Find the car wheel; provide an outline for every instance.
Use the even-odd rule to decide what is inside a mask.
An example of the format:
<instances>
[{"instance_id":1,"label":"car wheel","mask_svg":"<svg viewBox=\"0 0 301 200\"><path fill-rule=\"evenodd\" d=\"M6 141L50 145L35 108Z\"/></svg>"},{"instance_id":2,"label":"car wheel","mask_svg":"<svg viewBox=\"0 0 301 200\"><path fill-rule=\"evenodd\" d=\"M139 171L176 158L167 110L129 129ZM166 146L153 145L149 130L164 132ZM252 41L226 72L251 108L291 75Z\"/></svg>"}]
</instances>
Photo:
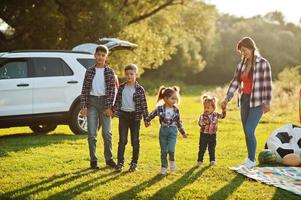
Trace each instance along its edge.
<instances>
[{"instance_id":1,"label":"car wheel","mask_svg":"<svg viewBox=\"0 0 301 200\"><path fill-rule=\"evenodd\" d=\"M71 113L71 117L69 122L69 126L73 133L78 134L87 134L88 125L87 124L87 117L84 117L80 112L80 104L77 104L74 108Z\"/></svg>"},{"instance_id":2,"label":"car wheel","mask_svg":"<svg viewBox=\"0 0 301 200\"><path fill-rule=\"evenodd\" d=\"M42 125L35 125L29 126L31 130L35 133L40 133L45 134L52 131L56 129L57 125L58 124L44 124Z\"/></svg>"}]
</instances>

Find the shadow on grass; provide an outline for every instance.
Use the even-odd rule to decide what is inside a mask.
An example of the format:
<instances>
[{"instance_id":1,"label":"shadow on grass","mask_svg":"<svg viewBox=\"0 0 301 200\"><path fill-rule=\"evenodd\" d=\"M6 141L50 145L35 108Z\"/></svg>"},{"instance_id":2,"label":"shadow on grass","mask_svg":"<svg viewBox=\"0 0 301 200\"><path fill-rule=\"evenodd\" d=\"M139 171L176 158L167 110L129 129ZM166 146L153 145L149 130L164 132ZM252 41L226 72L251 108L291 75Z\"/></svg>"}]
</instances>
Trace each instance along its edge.
<instances>
[{"instance_id":1,"label":"shadow on grass","mask_svg":"<svg viewBox=\"0 0 301 200\"><path fill-rule=\"evenodd\" d=\"M41 147L47 146L53 144L57 144L62 143L67 140L71 141L75 141L80 139L84 139L87 137L84 135L72 135L60 134L42 135L38 135L26 133L22 134L10 135L0 136L0 157L4 157L8 155L9 152L16 152L25 150L30 148Z\"/></svg>"},{"instance_id":2,"label":"shadow on grass","mask_svg":"<svg viewBox=\"0 0 301 200\"><path fill-rule=\"evenodd\" d=\"M274 195L271 200L284 200L282 199L288 200L292 200L301 199L301 197L291 192L287 191L283 189L277 188L274 194Z\"/></svg>"},{"instance_id":3,"label":"shadow on grass","mask_svg":"<svg viewBox=\"0 0 301 200\"><path fill-rule=\"evenodd\" d=\"M42 181L37 183L31 184L19 189L13 190L3 194L0 199L26 199L32 195L38 195L39 193L48 191L54 188L63 186L63 185L71 183L91 173L96 173L99 171L95 171L88 168L86 169L80 170L70 174L61 174ZM63 198L69 199L75 196L80 193L86 189L88 190L92 188L91 183L99 179L105 178L113 175L118 173L114 171L104 174L100 175L90 180L81 183L75 186L63 191L57 193L47 198L56 199L65 199ZM118 176L114 176L102 182L115 179ZM97 186L94 183L92 187Z\"/></svg>"},{"instance_id":4,"label":"shadow on grass","mask_svg":"<svg viewBox=\"0 0 301 200\"><path fill-rule=\"evenodd\" d=\"M225 199L226 199L244 182L245 178L245 177L239 174L237 174L229 183L219 190L212 195L208 197L208 200Z\"/></svg>"},{"instance_id":5,"label":"shadow on grass","mask_svg":"<svg viewBox=\"0 0 301 200\"><path fill-rule=\"evenodd\" d=\"M152 199L160 199L169 200L174 199L174 197L176 194L178 192L187 185L192 183L198 179L203 173L205 171L209 168L210 168L210 166L206 166L193 175L193 172L199 167L194 167L192 168L188 171L180 178L173 183L167 186L162 188L154 194L151 198Z\"/></svg>"},{"instance_id":6,"label":"shadow on grass","mask_svg":"<svg viewBox=\"0 0 301 200\"><path fill-rule=\"evenodd\" d=\"M134 199L136 198L138 193L153 185L158 182L164 178L165 177L159 174L150 179L145 181L142 183L129 189L129 190L123 192L116 195L109 199L112 200L116 200L121 199L119 200L126 199Z\"/></svg>"},{"instance_id":7,"label":"shadow on grass","mask_svg":"<svg viewBox=\"0 0 301 200\"><path fill-rule=\"evenodd\" d=\"M115 180L119 177L124 175L128 173L129 172L125 172L119 173L115 171L113 171L108 174L105 174L86 181L80 183L72 187L57 193L53 195L47 197L47 199L57 200L58 199L72 199L78 195L86 191L90 191L94 188L99 187L97 186L102 185ZM107 177L110 176L109 178L102 180L100 180L106 177Z\"/></svg>"}]
</instances>

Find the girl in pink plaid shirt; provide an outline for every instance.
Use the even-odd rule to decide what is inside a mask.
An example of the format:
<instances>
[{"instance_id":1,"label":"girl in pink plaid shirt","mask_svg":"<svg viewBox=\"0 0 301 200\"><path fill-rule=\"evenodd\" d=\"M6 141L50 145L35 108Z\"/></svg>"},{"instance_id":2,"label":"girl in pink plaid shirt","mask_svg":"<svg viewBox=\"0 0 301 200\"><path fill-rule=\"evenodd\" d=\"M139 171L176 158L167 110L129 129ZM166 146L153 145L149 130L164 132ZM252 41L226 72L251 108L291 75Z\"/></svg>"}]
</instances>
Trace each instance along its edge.
<instances>
[{"instance_id":1,"label":"girl in pink plaid shirt","mask_svg":"<svg viewBox=\"0 0 301 200\"><path fill-rule=\"evenodd\" d=\"M201 166L203 162L203 157L207 147L208 146L209 155L210 159L210 165L216 165L215 158L216 136L218 125L218 119L222 119L225 118L226 114L226 110L224 108L221 115L216 110L215 112L217 99L215 97L205 96L204 95L203 100L204 111L201 115L199 120L200 132L199 149L197 166Z\"/></svg>"},{"instance_id":2,"label":"girl in pink plaid shirt","mask_svg":"<svg viewBox=\"0 0 301 200\"><path fill-rule=\"evenodd\" d=\"M249 37L244 37L238 42L237 47L238 52L242 55L242 60L237 66L233 80L231 82L225 99L222 103L222 107L226 108L227 104L232 98L236 90L238 89L240 93L240 97L241 119L245 136L248 153L248 157L245 162L240 165L249 168L256 166L255 156L256 152L256 143L255 130L263 114L270 110L270 106L272 94L272 81L271 68L269 63L267 60L260 56L256 45L253 39Z\"/></svg>"}]
</instances>

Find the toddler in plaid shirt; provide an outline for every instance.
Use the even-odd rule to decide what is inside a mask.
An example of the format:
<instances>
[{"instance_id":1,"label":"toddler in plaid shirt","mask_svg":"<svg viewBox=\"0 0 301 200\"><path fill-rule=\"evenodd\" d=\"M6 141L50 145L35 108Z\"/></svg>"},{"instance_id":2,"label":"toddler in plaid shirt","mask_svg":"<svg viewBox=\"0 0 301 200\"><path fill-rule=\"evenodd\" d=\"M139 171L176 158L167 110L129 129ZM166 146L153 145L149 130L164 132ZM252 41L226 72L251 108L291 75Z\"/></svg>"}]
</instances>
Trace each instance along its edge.
<instances>
[{"instance_id":1,"label":"toddler in plaid shirt","mask_svg":"<svg viewBox=\"0 0 301 200\"><path fill-rule=\"evenodd\" d=\"M216 140L216 136L218 125L218 119L222 119L225 118L226 114L226 110L224 108L221 114L215 111L217 99L214 97L207 96L203 96L203 101L204 111L201 115L199 119L200 132L199 149L197 166L201 166L203 162L203 157L207 147L208 146L209 155L210 159L210 165L215 165L215 154Z\"/></svg>"}]
</instances>

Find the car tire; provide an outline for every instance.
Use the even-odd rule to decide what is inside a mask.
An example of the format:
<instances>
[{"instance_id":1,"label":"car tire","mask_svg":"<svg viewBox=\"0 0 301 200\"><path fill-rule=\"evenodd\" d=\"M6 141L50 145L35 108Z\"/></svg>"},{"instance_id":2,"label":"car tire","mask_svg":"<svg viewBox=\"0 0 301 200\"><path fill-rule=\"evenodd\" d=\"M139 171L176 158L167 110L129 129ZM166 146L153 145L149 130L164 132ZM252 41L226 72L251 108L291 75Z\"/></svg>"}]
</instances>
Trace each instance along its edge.
<instances>
[{"instance_id":1,"label":"car tire","mask_svg":"<svg viewBox=\"0 0 301 200\"><path fill-rule=\"evenodd\" d=\"M80 109L80 105L78 102L71 112L70 120L69 122L69 126L71 130L74 134L80 135L87 134L87 118L82 115L81 116Z\"/></svg>"},{"instance_id":2,"label":"car tire","mask_svg":"<svg viewBox=\"0 0 301 200\"><path fill-rule=\"evenodd\" d=\"M41 125L33 125L29 126L31 130L35 133L45 134L52 131L56 129L57 125L58 124L45 124Z\"/></svg>"}]
</instances>

